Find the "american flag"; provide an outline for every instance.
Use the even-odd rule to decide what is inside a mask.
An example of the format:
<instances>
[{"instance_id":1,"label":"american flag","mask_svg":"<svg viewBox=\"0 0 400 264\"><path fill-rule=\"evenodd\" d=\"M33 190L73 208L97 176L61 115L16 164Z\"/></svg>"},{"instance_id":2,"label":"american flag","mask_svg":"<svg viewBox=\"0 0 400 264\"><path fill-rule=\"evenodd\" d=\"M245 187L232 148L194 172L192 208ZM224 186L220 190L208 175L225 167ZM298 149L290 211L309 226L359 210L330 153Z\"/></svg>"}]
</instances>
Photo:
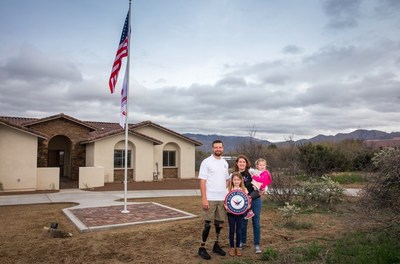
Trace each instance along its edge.
<instances>
[{"instance_id":1,"label":"american flag","mask_svg":"<svg viewBox=\"0 0 400 264\"><path fill-rule=\"evenodd\" d=\"M121 100L120 119L119 123L122 128L125 128L126 119L127 103L127 81L128 71L128 67L126 67L125 75L124 77L123 84L121 92Z\"/></svg>"},{"instance_id":2,"label":"american flag","mask_svg":"<svg viewBox=\"0 0 400 264\"><path fill-rule=\"evenodd\" d=\"M128 39L129 27L129 12L128 12L124 25L122 32L121 37L116 55L113 65L111 75L109 81L109 85L111 93L113 93L114 92L118 77L119 72L122 64L122 59L128 55L128 43L129 37Z\"/></svg>"}]
</instances>

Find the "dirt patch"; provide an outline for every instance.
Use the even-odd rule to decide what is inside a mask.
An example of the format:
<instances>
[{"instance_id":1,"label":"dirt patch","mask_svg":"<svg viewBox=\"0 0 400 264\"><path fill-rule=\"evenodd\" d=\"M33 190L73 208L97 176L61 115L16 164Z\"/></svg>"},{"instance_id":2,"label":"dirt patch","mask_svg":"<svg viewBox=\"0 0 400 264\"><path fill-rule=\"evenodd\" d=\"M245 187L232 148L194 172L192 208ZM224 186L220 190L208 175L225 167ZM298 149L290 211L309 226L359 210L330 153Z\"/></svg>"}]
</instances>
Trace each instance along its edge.
<instances>
[{"instance_id":1,"label":"dirt patch","mask_svg":"<svg viewBox=\"0 0 400 264\"><path fill-rule=\"evenodd\" d=\"M231 261L240 257L219 257L211 252L212 242L214 238L214 230L211 231L207 246L212 256L211 261L204 261L197 256L203 223L200 217L170 222L146 224L118 228L109 230L86 233L80 233L63 213L62 209L72 206L72 204L42 204L38 205L2 206L0 212L2 219L0 223L0 263L219 263ZM291 248L305 245L313 241L323 244L329 243L349 230L354 230L355 226L360 227L364 224L356 221L359 217L353 207L356 199L351 199L337 208L334 212L328 212L300 215L295 218L299 221L312 223L312 228L305 230L294 230L285 228L279 211L264 200L261 219L261 243L263 248L272 247L280 252L286 252ZM132 199L128 201L155 202L197 215L201 215L201 199L198 195L193 197L179 197ZM253 237L251 228L249 228L248 237L248 243L250 247L244 250L242 260L248 263L262 263L260 256L253 252L252 241ZM58 222L58 229L74 234L69 238L51 238L45 230L52 222ZM228 231L226 224L221 235L221 243L224 250L229 250Z\"/></svg>"}]
</instances>

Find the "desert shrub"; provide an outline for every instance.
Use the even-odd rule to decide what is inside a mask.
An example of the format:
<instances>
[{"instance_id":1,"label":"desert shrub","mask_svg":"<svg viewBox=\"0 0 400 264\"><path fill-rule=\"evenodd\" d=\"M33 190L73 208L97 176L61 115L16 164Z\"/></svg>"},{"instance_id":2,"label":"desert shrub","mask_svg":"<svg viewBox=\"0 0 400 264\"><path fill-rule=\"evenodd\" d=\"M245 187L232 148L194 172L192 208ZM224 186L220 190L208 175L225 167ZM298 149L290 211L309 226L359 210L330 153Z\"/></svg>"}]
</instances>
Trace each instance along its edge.
<instances>
[{"instance_id":1,"label":"desert shrub","mask_svg":"<svg viewBox=\"0 0 400 264\"><path fill-rule=\"evenodd\" d=\"M295 204L290 205L290 203L288 202L286 202L284 207L280 208L277 209L280 211L286 223L289 222L293 221L293 217L299 213L300 212L300 208L298 206L297 208Z\"/></svg>"},{"instance_id":2,"label":"desert shrub","mask_svg":"<svg viewBox=\"0 0 400 264\"><path fill-rule=\"evenodd\" d=\"M400 211L400 150L390 148L376 153L372 160L377 172L374 179L369 183L365 189L365 197L367 201L366 206L373 207L380 209L384 208L392 210L399 215Z\"/></svg>"},{"instance_id":3,"label":"desert shrub","mask_svg":"<svg viewBox=\"0 0 400 264\"><path fill-rule=\"evenodd\" d=\"M284 172L285 175L289 175L293 176L299 174L301 170L300 165L299 155L299 151L297 147L293 144L289 144L289 146L285 147L283 147L275 151L275 155L277 160L275 168L279 168L279 170Z\"/></svg>"},{"instance_id":4,"label":"desert shrub","mask_svg":"<svg viewBox=\"0 0 400 264\"><path fill-rule=\"evenodd\" d=\"M333 205L334 204L342 201L344 197L344 190L338 183L333 181L330 177L322 176L321 179L311 179L302 183L298 191L298 199L300 203L304 205L323 204Z\"/></svg>"},{"instance_id":5,"label":"desert shrub","mask_svg":"<svg viewBox=\"0 0 400 264\"><path fill-rule=\"evenodd\" d=\"M341 156L334 152L332 148L321 144L314 144L311 143L299 146L299 158L302 169L309 175L314 176L320 176L330 172L334 171L336 164L339 164L338 160L342 158Z\"/></svg>"},{"instance_id":6,"label":"desert shrub","mask_svg":"<svg viewBox=\"0 0 400 264\"><path fill-rule=\"evenodd\" d=\"M372 159L374 155L374 152L370 150L363 149L363 150L358 151L355 155L353 159L353 167L352 169L356 171L371 171L373 168Z\"/></svg>"},{"instance_id":7,"label":"desert shrub","mask_svg":"<svg viewBox=\"0 0 400 264\"><path fill-rule=\"evenodd\" d=\"M314 144L310 143L299 146L299 159L302 169L308 174L312 176L321 176L331 172L357 170L355 171L367 170L370 168L372 155L373 152L366 150L362 147L362 142L349 140L351 141L345 141L338 143L327 143Z\"/></svg>"},{"instance_id":8,"label":"desert shrub","mask_svg":"<svg viewBox=\"0 0 400 264\"><path fill-rule=\"evenodd\" d=\"M291 229L297 229L295 230L304 229L309 229L312 227L312 223L306 222L301 222L294 219L295 216L300 213L301 209L294 204L290 205L290 203L286 202L284 207L277 209L280 211L283 218L285 222L284 227Z\"/></svg>"},{"instance_id":9,"label":"desert shrub","mask_svg":"<svg viewBox=\"0 0 400 264\"><path fill-rule=\"evenodd\" d=\"M272 174L273 181L271 186L270 187L269 192L271 199L279 205L283 205L287 202L291 202L294 198L296 194L298 191L299 185L297 180L292 176L287 176L282 174L282 173L277 172Z\"/></svg>"}]
</instances>

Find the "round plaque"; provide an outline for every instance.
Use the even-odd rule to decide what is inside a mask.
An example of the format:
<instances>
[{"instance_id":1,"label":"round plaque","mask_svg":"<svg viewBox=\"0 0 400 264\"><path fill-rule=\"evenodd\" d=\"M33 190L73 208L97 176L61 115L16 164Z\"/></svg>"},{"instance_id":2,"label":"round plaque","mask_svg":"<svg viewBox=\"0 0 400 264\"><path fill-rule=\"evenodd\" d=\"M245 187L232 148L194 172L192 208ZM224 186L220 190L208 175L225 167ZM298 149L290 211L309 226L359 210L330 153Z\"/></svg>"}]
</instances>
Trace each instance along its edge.
<instances>
[{"instance_id":1,"label":"round plaque","mask_svg":"<svg viewBox=\"0 0 400 264\"><path fill-rule=\"evenodd\" d=\"M251 203L251 199L246 193L241 190L232 190L227 194L225 198L225 202L226 208L228 212L233 214L238 215L244 214L247 210L250 203Z\"/></svg>"}]
</instances>

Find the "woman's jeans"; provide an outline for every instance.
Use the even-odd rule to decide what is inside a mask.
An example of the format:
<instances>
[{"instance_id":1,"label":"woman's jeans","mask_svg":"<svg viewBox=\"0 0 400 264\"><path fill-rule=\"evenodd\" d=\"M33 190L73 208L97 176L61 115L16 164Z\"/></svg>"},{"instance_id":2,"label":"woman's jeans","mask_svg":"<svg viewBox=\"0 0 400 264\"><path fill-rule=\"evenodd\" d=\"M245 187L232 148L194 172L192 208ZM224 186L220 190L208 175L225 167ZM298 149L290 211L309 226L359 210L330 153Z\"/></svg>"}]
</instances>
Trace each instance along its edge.
<instances>
[{"instance_id":1,"label":"woman's jeans","mask_svg":"<svg viewBox=\"0 0 400 264\"><path fill-rule=\"evenodd\" d=\"M260 219L262 203L262 198L258 198L252 201L252 209L255 215L251 218L253 227L254 241L254 245L260 245ZM241 243L246 244L247 238L247 225L249 220L244 220L243 223L241 238Z\"/></svg>"}]
</instances>

